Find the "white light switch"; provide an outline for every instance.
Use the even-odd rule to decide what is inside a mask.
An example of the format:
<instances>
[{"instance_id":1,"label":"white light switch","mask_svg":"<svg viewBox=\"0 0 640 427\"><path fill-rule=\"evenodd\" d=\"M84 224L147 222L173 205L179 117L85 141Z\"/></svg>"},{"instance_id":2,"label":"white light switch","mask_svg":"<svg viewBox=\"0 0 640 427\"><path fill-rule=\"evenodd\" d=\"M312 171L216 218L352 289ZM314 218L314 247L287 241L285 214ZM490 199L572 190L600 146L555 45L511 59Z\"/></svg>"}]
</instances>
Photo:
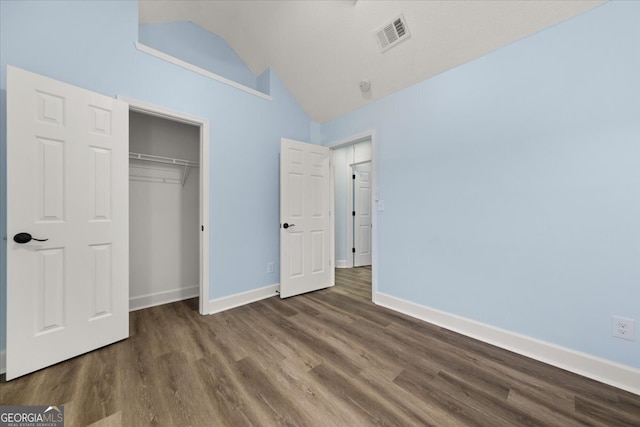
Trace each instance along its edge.
<instances>
[{"instance_id":1,"label":"white light switch","mask_svg":"<svg viewBox=\"0 0 640 427\"><path fill-rule=\"evenodd\" d=\"M377 203L377 210L380 211L384 211L384 200L378 200Z\"/></svg>"}]
</instances>

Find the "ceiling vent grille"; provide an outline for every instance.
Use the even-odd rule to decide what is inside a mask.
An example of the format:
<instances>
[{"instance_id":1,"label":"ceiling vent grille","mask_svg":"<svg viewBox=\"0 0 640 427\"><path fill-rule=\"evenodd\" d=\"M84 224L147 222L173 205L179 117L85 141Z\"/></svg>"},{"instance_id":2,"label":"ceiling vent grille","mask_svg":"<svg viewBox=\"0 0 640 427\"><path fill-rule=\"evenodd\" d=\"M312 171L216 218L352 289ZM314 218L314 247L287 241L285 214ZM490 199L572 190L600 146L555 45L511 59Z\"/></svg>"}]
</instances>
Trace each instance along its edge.
<instances>
[{"instance_id":1,"label":"ceiling vent grille","mask_svg":"<svg viewBox=\"0 0 640 427\"><path fill-rule=\"evenodd\" d=\"M410 34L404 16L400 15L389 23L386 24L374 32L377 41L382 52L384 52L392 47L409 38Z\"/></svg>"}]
</instances>

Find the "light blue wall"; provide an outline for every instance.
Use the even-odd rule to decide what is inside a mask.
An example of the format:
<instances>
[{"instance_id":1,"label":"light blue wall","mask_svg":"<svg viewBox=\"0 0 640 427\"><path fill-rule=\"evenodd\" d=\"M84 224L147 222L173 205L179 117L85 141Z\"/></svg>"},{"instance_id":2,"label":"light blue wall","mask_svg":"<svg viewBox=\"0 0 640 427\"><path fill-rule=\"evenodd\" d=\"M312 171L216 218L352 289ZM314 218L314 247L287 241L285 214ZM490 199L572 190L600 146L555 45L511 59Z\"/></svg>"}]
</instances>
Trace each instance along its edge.
<instances>
[{"instance_id":1,"label":"light blue wall","mask_svg":"<svg viewBox=\"0 0 640 427\"><path fill-rule=\"evenodd\" d=\"M279 282L279 150L281 137L303 140L309 140L311 122L275 74L269 73L272 102L238 90L137 51L134 46L138 36L138 3L133 1L4 1L0 2L0 87L2 95L2 132L0 142L2 224L4 236L6 224L6 166L4 162L6 154L6 65L10 64L109 96L122 95L209 120L211 153L210 212L211 237L210 260L211 275L210 296L216 298L250 290ZM3 263L1 293L4 302L6 288L6 270ZM274 262L276 273L266 274L266 262ZM6 242L2 241L1 263L6 260ZM4 326L0 343L4 349ZM5 319L5 307L3 303L1 315Z\"/></svg>"},{"instance_id":2,"label":"light blue wall","mask_svg":"<svg viewBox=\"0 0 640 427\"><path fill-rule=\"evenodd\" d=\"M640 333L635 343L611 337L611 314L634 318L640 326L640 24L640 2L612 2L322 125L324 144L372 129L376 131L377 182L386 210L378 213L378 287L380 292L633 367L640 368Z\"/></svg>"},{"instance_id":3,"label":"light blue wall","mask_svg":"<svg viewBox=\"0 0 640 427\"><path fill-rule=\"evenodd\" d=\"M256 89L261 92L266 93L264 94L270 95L271 68L269 68L266 70L256 78Z\"/></svg>"},{"instance_id":4,"label":"light blue wall","mask_svg":"<svg viewBox=\"0 0 640 427\"><path fill-rule=\"evenodd\" d=\"M175 22L144 24L139 26L139 41L148 46L239 83L250 88L257 89L257 83L256 78L246 65L229 45L220 37L191 22Z\"/></svg>"}]
</instances>

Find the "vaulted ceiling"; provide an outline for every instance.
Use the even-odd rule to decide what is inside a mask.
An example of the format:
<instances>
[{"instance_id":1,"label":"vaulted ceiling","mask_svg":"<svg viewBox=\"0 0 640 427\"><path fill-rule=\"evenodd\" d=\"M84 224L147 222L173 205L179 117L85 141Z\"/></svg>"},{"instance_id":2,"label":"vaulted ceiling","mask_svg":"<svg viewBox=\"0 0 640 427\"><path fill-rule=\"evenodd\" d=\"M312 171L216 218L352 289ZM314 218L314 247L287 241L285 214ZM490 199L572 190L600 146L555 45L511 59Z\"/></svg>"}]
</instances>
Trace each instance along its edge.
<instances>
[{"instance_id":1,"label":"vaulted ceiling","mask_svg":"<svg viewBox=\"0 0 640 427\"><path fill-rule=\"evenodd\" d=\"M583 0L546 1L498 0L459 1L307 0L238 0L232 1L140 0L140 23L191 21L223 38L236 52L256 76L271 66L312 120L322 123L402 89L486 54L492 51L599 5L603 1ZM401 14L404 15L411 37L383 53L372 33ZM371 89L363 94L358 83L364 79L370 80Z\"/></svg>"}]
</instances>

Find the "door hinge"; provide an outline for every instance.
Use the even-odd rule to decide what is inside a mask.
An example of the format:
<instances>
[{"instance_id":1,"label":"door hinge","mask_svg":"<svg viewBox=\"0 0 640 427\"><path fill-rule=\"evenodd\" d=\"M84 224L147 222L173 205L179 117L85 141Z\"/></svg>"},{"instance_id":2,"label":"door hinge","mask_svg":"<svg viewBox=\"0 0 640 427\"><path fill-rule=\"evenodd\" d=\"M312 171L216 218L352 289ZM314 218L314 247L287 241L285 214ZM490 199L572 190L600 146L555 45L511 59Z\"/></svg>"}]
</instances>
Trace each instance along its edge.
<instances>
[{"instance_id":1,"label":"door hinge","mask_svg":"<svg viewBox=\"0 0 640 427\"><path fill-rule=\"evenodd\" d=\"M356 251L356 249L354 248L352 248L352 253L355 253Z\"/></svg>"},{"instance_id":2,"label":"door hinge","mask_svg":"<svg viewBox=\"0 0 640 427\"><path fill-rule=\"evenodd\" d=\"M356 180L354 179L356 179L356 175L354 174L352 175L352 179Z\"/></svg>"},{"instance_id":3,"label":"door hinge","mask_svg":"<svg viewBox=\"0 0 640 427\"><path fill-rule=\"evenodd\" d=\"M201 231L204 231L204 225L201 225Z\"/></svg>"},{"instance_id":4,"label":"door hinge","mask_svg":"<svg viewBox=\"0 0 640 427\"><path fill-rule=\"evenodd\" d=\"M356 212L354 211L352 211L352 216L356 216Z\"/></svg>"}]
</instances>

